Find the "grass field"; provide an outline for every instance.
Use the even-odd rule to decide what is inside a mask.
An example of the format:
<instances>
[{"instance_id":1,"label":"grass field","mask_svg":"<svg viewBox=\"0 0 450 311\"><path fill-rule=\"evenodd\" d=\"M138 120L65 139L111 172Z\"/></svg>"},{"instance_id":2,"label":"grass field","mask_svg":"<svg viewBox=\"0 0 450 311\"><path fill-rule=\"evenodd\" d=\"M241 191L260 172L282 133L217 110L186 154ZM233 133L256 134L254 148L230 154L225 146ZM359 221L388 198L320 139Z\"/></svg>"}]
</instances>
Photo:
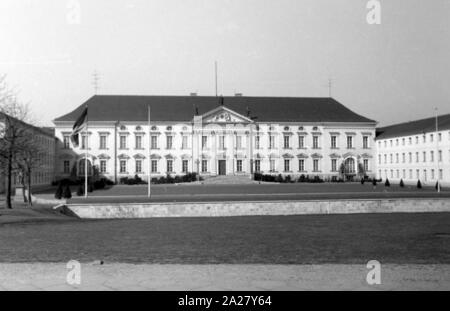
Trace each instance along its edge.
<instances>
[{"instance_id":1,"label":"grass field","mask_svg":"<svg viewBox=\"0 0 450 311\"><path fill-rule=\"evenodd\" d=\"M75 196L76 187L72 187L73 197L68 203L85 203L144 202L151 201L155 202L174 201L230 201L275 200L300 200L333 199L364 199L387 198L409 198L450 197L450 188L443 188L441 193L437 193L433 187L426 187L419 189L413 186L400 187L396 184L386 188L382 183L374 187L368 183L364 185L357 183L332 183L316 184L304 183L282 184L270 184L233 185L203 185L199 184L157 185L152 185L152 199L147 199L147 185L141 185L134 186L118 185L110 188L89 193L89 198ZM53 191L48 191L43 194L53 198Z\"/></svg>"},{"instance_id":2,"label":"grass field","mask_svg":"<svg viewBox=\"0 0 450 311\"><path fill-rule=\"evenodd\" d=\"M74 219L63 216L50 215L51 219L22 222L0 222L0 262L66 262L72 259L83 261L104 260L108 262L204 264L222 263L241 264L292 264L347 263L365 264L369 260L376 259L383 263L450 263L450 213L427 214L380 214L236 217L224 218L182 218L127 220L104 220L90 221Z\"/></svg>"}]
</instances>

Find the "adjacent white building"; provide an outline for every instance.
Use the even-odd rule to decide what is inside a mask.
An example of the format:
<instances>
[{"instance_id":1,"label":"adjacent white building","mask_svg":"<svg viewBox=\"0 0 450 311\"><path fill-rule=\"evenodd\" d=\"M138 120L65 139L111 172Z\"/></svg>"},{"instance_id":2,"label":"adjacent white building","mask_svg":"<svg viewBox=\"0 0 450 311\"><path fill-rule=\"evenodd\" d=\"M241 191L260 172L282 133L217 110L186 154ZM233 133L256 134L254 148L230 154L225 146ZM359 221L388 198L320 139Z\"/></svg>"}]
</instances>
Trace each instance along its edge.
<instances>
[{"instance_id":1,"label":"adjacent white building","mask_svg":"<svg viewBox=\"0 0 450 311\"><path fill-rule=\"evenodd\" d=\"M444 115L438 117L437 132L436 129L436 118L431 118L398 124L378 129L376 141L377 147L377 174L378 178L387 179L396 182L402 179L407 183L416 183L419 179L423 185L434 185L439 180L442 185L450 185L450 114Z\"/></svg>"},{"instance_id":2,"label":"adjacent white building","mask_svg":"<svg viewBox=\"0 0 450 311\"><path fill-rule=\"evenodd\" d=\"M74 176L84 176L84 165L86 155L89 162L89 174L93 174L90 165L95 166L100 174L116 182L121 178L137 175L146 180L149 170L152 178L168 174L181 175L190 172L196 172L203 176L232 175L248 176L255 172L270 174L318 176L329 179L338 178L341 164L345 165L345 175L349 180L358 174L358 167L364 167L366 176L375 176L375 122L353 112L332 98L279 98L234 96L230 97L182 96L94 96L73 111L54 120L56 136L58 140L57 175L59 179ZM88 129L82 134L80 147L76 148L69 142L73 124L86 106L88 107ZM150 124L148 118L150 108Z\"/></svg>"}]
</instances>

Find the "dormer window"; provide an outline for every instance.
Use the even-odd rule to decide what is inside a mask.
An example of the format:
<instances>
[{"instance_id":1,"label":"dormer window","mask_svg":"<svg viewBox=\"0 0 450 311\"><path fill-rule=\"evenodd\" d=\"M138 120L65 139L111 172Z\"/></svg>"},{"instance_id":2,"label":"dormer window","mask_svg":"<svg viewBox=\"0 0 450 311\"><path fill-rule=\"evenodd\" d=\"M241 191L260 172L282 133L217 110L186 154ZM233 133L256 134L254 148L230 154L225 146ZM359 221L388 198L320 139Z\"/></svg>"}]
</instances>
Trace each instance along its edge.
<instances>
[{"instance_id":1,"label":"dormer window","mask_svg":"<svg viewBox=\"0 0 450 311\"><path fill-rule=\"evenodd\" d=\"M156 131L159 129L155 126L152 126L151 129L152 131Z\"/></svg>"},{"instance_id":2,"label":"dormer window","mask_svg":"<svg viewBox=\"0 0 450 311\"><path fill-rule=\"evenodd\" d=\"M320 129L317 127L313 127L313 131L318 131Z\"/></svg>"},{"instance_id":3,"label":"dormer window","mask_svg":"<svg viewBox=\"0 0 450 311\"><path fill-rule=\"evenodd\" d=\"M299 131L303 131L304 129L303 125L302 127L301 125L298 129Z\"/></svg>"},{"instance_id":4,"label":"dormer window","mask_svg":"<svg viewBox=\"0 0 450 311\"><path fill-rule=\"evenodd\" d=\"M123 125L121 125L120 128L120 130L124 131L127 130L127 127Z\"/></svg>"},{"instance_id":5,"label":"dormer window","mask_svg":"<svg viewBox=\"0 0 450 311\"><path fill-rule=\"evenodd\" d=\"M287 127L284 127L284 131L289 131L290 130L289 126L285 126Z\"/></svg>"},{"instance_id":6,"label":"dormer window","mask_svg":"<svg viewBox=\"0 0 450 311\"><path fill-rule=\"evenodd\" d=\"M140 126L136 126L136 131L142 131L142 127Z\"/></svg>"},{"instance_id":7,"label":"dormer window","mask_svg":"<svg viewBox=\"0 0 450 311\"><path fill-rule=\"evenodd\" d=\"M166 130L168 131L172 131L172 126L167 126Z\"/></svg>"}]
</instances>

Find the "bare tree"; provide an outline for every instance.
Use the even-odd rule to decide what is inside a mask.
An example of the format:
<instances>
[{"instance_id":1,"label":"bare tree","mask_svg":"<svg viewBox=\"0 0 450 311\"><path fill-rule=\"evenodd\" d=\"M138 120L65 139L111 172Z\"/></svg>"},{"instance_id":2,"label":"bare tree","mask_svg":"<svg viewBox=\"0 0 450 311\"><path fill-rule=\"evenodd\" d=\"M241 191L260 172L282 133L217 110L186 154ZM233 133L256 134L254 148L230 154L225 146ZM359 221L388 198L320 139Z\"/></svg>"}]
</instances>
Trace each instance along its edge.
<instances>
[{"instance_id":1,"label":"bare tree","mask_svg":"<svg viewBox=\"0 0 450 311\"><path fill-rule=\"evenodd\" d=\"M29 192L25 198L25 202L32 206L32 175L36 169L42 166L45 152L45 150L40 142L38 135L33 131L28 131L28 135L19 141L17 147L18 151L14 162L16 168L20 175L23 176L23 187L26 183L26 187Z\"/></svg>"},{"instance_id":2,"label":"bare tree","mask_svg":"<svg viewBox=\"0 0 450 311\"><path fill-rule=\"evenodd\" d=\"M12 182L13 172L15 168L15 162L21 151L22 153L26 142L30 139L26 136L30 134L28 132L26 122L30 120L30 115L28 105L21 103L17 100L17 92L8 86L6 82L6 78L4 75L0 77L0 121L2 124L2 133L0 133L0 163L3 168L7 183L6 192L6 207L10 209L12 208L12 204L11 200L12 194Z\"/></svg>"}]
</instances>

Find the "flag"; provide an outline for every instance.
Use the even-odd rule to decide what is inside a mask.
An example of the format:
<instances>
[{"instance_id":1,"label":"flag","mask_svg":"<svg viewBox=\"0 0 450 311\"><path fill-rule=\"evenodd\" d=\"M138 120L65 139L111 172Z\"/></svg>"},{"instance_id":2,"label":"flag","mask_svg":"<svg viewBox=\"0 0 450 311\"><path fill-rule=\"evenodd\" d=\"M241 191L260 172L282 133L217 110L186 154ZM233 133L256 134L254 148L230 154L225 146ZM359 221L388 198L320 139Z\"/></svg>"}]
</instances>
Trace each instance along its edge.
<instances>
[{"instance_id":1,"label":"flag","mask_svg":"<svg viewBox=\"0 0 450 311\"><path fill-rule=\"evenodd\" d=\"M87 106L83 111L79 118L78 118L74 124L72 133L71 134L71 140L74 147L78 147L79 145L79 134L83 128L87 125L87 115L88 111Z\"/></svg>"}]
</instances>

